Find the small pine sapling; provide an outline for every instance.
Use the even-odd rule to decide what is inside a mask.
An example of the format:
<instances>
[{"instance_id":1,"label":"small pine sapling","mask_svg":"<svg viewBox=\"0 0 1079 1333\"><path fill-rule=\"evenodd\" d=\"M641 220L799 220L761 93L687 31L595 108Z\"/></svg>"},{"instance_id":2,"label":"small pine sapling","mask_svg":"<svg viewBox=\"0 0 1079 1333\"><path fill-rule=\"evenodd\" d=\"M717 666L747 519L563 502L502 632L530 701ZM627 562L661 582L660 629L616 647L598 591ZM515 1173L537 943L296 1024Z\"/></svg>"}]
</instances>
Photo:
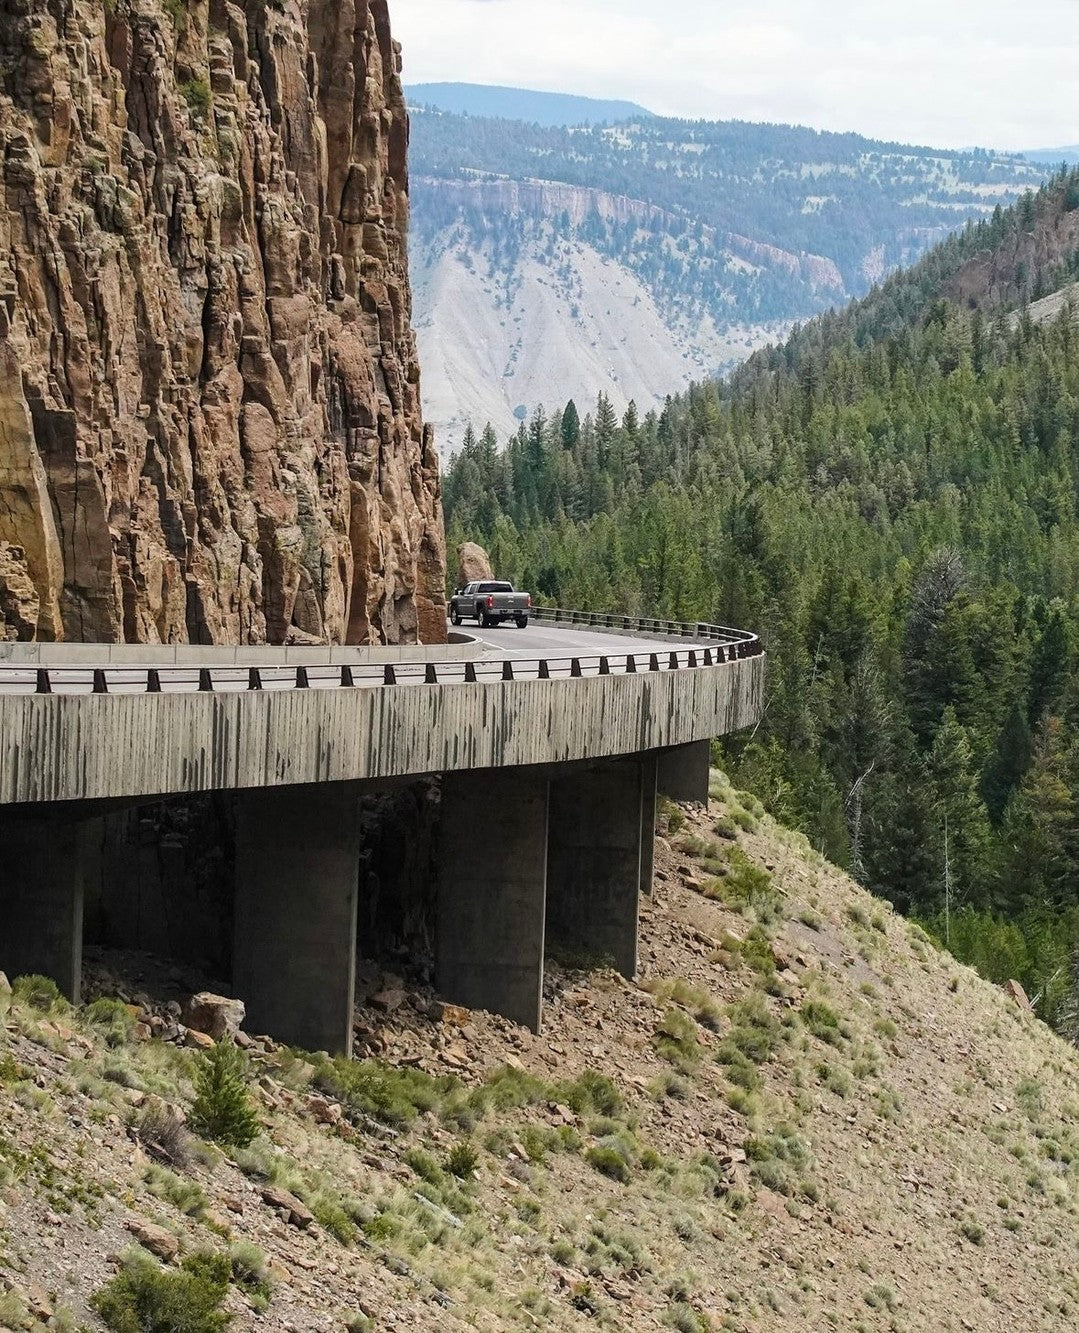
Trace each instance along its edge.
<instances>
[{"instance_id":1,"label":"small pine sapling","mask_svg":"<svg viewBox=\"0 0 1079 1333\"><path fill-rule=\"evenodd\" d=\"M195 1098L191 1109L190 1124L197 1133L223 1145L241 1148L248 1146L259 1134L259 1123L247 1091L245 1062L242 1053L231 1040L223 1040L205 1054L195 1075Z\"/></svg>"}]
</instances>

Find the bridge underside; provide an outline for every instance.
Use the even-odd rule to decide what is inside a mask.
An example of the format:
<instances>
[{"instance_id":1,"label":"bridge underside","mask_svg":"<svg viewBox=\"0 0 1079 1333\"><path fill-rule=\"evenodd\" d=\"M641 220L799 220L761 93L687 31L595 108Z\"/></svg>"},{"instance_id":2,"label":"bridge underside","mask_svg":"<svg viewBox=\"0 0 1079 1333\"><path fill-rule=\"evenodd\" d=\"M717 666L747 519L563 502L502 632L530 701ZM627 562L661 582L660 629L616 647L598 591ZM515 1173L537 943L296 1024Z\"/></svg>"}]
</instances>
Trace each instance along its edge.
<instances>
[{"instance_id":1,"label":"bridge underside","mask_svg":"<svg viewBox=\"0 0 1079 1333\"><path fill-rule=\"evenodd\" d=\"M538 1031L541 1024L544 959L551 952L586 963L610 963L629 978L636 974L639 900L651 894L656 791L680 800L707 801L709 741L592 763L456 773L443 775L435 875L435 972L438 989L446 1001L498 1013ZM232 990L247 1003L249 1029L307 1049L351 1051L357 942L363 947L364 925L357 926L364 842L358 813L365 783L339 782L242 790L236 794L232 913ZM101 802L0 813L0 833L6 853L0 886L0 969L12 975L48 974L73 1001L80 995L85 869L101 839Z\"/></svg>"}]
</instances>

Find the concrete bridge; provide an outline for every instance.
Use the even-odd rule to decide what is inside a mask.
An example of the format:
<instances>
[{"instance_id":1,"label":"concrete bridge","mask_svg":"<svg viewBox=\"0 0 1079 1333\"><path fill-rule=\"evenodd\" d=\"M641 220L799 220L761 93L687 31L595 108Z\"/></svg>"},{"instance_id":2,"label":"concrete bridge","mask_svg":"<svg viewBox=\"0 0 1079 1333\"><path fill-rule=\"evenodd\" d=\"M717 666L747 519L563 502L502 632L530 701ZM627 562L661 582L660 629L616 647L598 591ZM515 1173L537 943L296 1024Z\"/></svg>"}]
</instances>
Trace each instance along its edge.
<instances>
[{"instance_id":1,"label":"concrete bridge","mask_svg":"<svg viewBox=\"0 0 1079 1333\"><path fill-rule=\"evenodd\" d=\"M233 991L247 1002L250 1028L310 1049L350 1050L355 975L361 796L431 776L441 776L435 979L446 1000L491 1010L539 1030L545 946L554 939L611 962L629 978L637 971L638 903L652 888L652 844L657 790L677 799L707 800L710 739L751 726L760 714L764 659L756 637L714 626L541 610L534 629L486 631L483 638L436 648L136 648L87 645L0 645L0 967L10 974L42 971L79 998L85 851L97 820L109 812L175 795L234 791L236 806Z\"/></svg>"}]
</instances>

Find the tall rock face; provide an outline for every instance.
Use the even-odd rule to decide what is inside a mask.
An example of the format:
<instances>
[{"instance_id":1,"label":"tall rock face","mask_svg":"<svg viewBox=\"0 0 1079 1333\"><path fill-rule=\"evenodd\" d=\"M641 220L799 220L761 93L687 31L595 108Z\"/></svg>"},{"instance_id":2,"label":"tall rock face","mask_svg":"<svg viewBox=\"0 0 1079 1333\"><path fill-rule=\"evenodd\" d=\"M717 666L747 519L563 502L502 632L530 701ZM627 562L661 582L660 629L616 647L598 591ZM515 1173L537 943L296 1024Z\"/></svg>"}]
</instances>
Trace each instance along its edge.
<instances>
[{"instance_id":1,"label":"tall rock face","mask_svg":"<svg viewBox=\"0 0 1079 1333\"><path fill-rule=\"evenodd\" d=\"M437 453L421 417L406 249L408 125L385 0L6 0L0 18L0 546L4 554L1 637L141 642L412 642L444 639L445 557Z\"/></svg>"}]
</instances>

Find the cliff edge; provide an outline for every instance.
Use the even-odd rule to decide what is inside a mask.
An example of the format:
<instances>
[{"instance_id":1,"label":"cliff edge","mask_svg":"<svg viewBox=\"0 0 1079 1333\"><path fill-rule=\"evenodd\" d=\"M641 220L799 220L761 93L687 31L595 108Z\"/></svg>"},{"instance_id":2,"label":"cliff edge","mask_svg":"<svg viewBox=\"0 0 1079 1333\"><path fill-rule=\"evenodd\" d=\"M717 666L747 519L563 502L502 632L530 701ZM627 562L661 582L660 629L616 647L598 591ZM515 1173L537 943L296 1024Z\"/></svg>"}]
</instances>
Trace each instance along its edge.
<instances>
[{"instance_id":1,"label":"cliff edge","mask_svg":"<svg viewBox=\"0 0 1079 1333\"><path fill-rule=\"evenodd\" d=\"M406 252L408 124L385 0L47 0L9 0L0 32L0 636L120 642L412 642L444 639L444 546L437 455L422 420Z\"/></svg>"}]
</instances>

